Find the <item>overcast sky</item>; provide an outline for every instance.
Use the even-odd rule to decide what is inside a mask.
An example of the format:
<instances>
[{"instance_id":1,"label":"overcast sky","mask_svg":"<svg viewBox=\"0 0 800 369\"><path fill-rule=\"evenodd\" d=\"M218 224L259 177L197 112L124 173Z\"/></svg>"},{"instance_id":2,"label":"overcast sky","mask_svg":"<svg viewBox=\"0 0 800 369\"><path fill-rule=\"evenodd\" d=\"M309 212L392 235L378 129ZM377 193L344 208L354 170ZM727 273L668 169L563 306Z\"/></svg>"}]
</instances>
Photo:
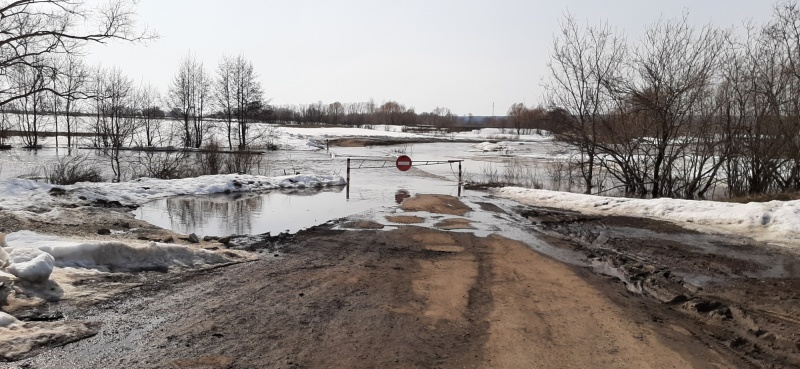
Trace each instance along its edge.
<instances>
[{"instance_id":1,"label":"overcast sky","mask_svg":"<svg viewBox=\"0 0 800 369\"><path fill-rule=\"evenodd\" d=\"M566 11L583 22L595 24L604 20L633 39L660 17L677 18L686 10L692 22L701 25L711 22L723 26L741 25L748 18L760 23L770 17L773 2L768 0L606 0L521 1L513 0L430 0L382 1L286 0L276 1L142 0L137 11L142 22L162 36L148 45L116 44L91 49L90 62L119 67L135 80L150 82L165 91L183 58L191 52L213 72L222 54L241 54L253 62L261 77L266 96L274 104L296 104L367 101L372 97L378 104L392 99L414 109L419 113L431 111L438 106L450 108L457 115L504 115L512 103L540 104L541 82L547 71L548 49Z\"/></svg>"}]
</instances>

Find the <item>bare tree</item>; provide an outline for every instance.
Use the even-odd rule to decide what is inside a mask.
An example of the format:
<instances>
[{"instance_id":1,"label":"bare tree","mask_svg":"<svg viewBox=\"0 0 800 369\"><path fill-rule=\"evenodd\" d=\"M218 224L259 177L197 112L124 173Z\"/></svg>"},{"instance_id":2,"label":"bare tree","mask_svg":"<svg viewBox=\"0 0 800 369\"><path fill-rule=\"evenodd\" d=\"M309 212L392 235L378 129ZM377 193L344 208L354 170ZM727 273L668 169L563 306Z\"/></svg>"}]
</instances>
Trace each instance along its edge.
<instances>
[{"instance_id":1,"label":"bare tree","mask_svg":"<svg viewBox=\"0 0 800 369\"><path fill-rule=\"evenodd\" d=\"M635 53L632 66L635 78L629 79L626 88L634 107L647 113L644 123L649 125L648 135L655 140L652 153L651 196L655 197L670 196L674 179L672 170L677 161L684 155L684 146L675 141L690 132L700 116L699 110L709 89L714 84L720 61L721 52L726 40L726 32L709 25L697 30L689 24L685 14L681 19L659 21L647 29L645 36Z\"/></svg>"},{"instance_id":2,"label":"bare tree","mask_svg":"<svg viewBox=\"0 0 800 369\"><path fill-rule=\"evenodd\" d=\"M88 98L86 90L89 79L89 72L79 58L73 55L68 55L63 62L64 67L61 74L59 91L64 92L60 95L64 97L64 115L66 126L67 147L73 147L73 133L77 131L77 126L78 118L73 115L77 110L77 103Z\"/></svg>"},{"instance_id":3,"label":"bare tree","mask_svg":"<svg viewBox=\"0 0 800 369\"><path fill-rule=\"evenodd\" d=\"M200 65L192 55L188 55L181 63L177 72L169 89L169 96L172 112L178 116L182 122L183 126L183 147L193 147L196 135L192 125L196 115L195 109L197 86L198 72Z\"/></svg>"},{"instance_id":4,"label":"bare tree","mask_svg":"<svg viewBox=\"0 0 800 369\"><path fill-rule=\"evenodd\" d=\"M216 79L214 86L214 92L217 104L222 113L225 120L228 146L230 151L233 147L234 119L234 113L236 109L234 78L234 69L235 63L234 59L226 55L222 57L218 65Z\"/></svg>"},{"instance_id":5,"label":"bare tree","mask_svg":"<svg viewBox=\"0 0 800 369\"><path fill-rule=\"evenodd\" d=\"M5 71L11 88L17 91L23 92L18 99L13 101L13 107L19 111L18 120L18 128L22 135L22 139L25 147L30 148L39 148L39 133L42 123L42 115L46 98L45 94L46 90L45 86L48 82L44 67L31 68L21 65L17 65ZM44 65L44 62L37 62L38 65Z\"/></svg>"},{"instance_id":6,"label":"bare tree","mask_svg":"<svg viewBox=\"0 0 800 369\"><path fill-rule=\"evenodd\" d=\"M6 71L12 68L33 69L54 68L44 63L45 56L66 54L77 55L88 43L105 43L111 39L133 41L149 39L156 36L144 30L137 30L134 11L137 0L116 0L108 2L99 7L93 7L80 0L17 0L0 4L0 70ZM53 89L51 84L32 85L20 87L9 83L9 75L1 72L0 77L6 83L0 83L0 106L39 92ZM54 75L52 71L42 71L42 75Z\"/></svg>"},{"instance_id":7,"label":"bare tree","mask_svg":"<svg viewBox=\"0 0 800 369\"><path fill-rule=\"evenodd\" d=\"M606 23L596 27L581 27L573 17L568 15L561 23L561 35L554 40L550 51L549 76L544 85L546 92L546 102L553 108L564 109L567 118L566 125L559 135L560 141L578 150L578 163L584 183L585 193L592 193L595 173L599 167L598 146L600 142L600 127L603 123L619 105L619 88L622 80L623 64L627 55L627 49L624 39L616 35Z\"/></svg>"},{"instance_id":8,"label":"bare tree","mask_svg":"<svg viewBox=\"0 0 800 369\"><path fill-rule=\"evenodd\" d=\"M327 112L329 119L329 123L336 125L340 123L345 113L344 105L337 101L336 102L329 104L327 108Z\"/></svg>"},{"instance_id":9,"label":"bare tree","mask_svg":"<svg viewBox=\"0 0 800 369\"><path fill-rule=\"evenodd\" d=\"M527 111L528 110L523 103L515 103L508 109L508 118L513 128L515 128L517 136L520 135L523 127L525 127Z\"/></svg>"},{"instance_id":10,"label":"bare tree","mask_svg":"<svg viewBox=\"0 0 800 369\"><path fill-rule=\"evenodd\" d=\"M209 74L201 62L196 68L194 81L193 96L193 127L194 137L193 142L195 148L201 148L204 137L207 133L207 129L205 125L205 114L209 106L211 95L211 80Z\"/></svg>"},{"instance_id":11,"label":"bare tree","mask_svg":"<svg viewBox=\"0 0 800 369\"><path fill-rule=\"evenodd\" d=\"M160 120L164 118L164 114L159 106L160 94L157 88L148 83L142 85L136 89L135 94L136 98L134 99L137 112L137 128L143 141L138 143L142 146L152 147L163 143Z\"/></svg>"},{"instance_id":12,"label":"bare tree","mask_svg":"<svg viewBox=\"0 0 800 369\"><path fill-rule=\"evenodd\" d=\"M130 144L136 129L136 122L135 117L136 111L133 107L133 90L131 80L118 69L105 70L98 68L95 72L92 91L95 111L94 131L97 137L96 146L104 148L103 152L109 158L115 181L120 181L124 170L123 166L121 150Z\"/></svg>"},{"instance_id":13,"label":"bare tree","mask_svg":"<svg viewBox=\"0 0 800 369\"><path fill-rule=\"evenodd\" d=\"M252 63L240 55L234 59L232 76L234 89L233 90L235 105L234 114L238 124L238 145L239 149L245 149L250 143L250 136L249 132L250 124L254 116L264 106L263 95L263 91Z\"/></svg>"}]
</instances>

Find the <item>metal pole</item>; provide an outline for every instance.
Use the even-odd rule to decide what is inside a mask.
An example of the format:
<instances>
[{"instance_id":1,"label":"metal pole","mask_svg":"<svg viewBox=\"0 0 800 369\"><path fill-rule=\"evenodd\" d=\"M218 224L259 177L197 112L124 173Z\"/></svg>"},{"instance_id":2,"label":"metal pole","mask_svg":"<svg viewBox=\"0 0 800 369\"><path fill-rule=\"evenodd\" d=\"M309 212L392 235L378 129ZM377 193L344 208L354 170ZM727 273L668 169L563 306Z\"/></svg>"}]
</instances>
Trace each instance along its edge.
<instances>
[{"instance_id":1,"label":"metal pole","mask_svg":"<svg viewBox=\"0 0 800 369\"><path fill-rule=\"evenodd\" d=\"M347 178L346 193L346 199L348 199L349 201L350 195L350 167L351 159L349 158L347 158L347 169L346 174Z\"/></svg>"},{"instance_id":2,"label":"metal pole","mask_svg":"<svg viewBox=\"0 0 800 369\"><path fill-rule=\"evenodd\" d=\"M460 160L459 163L459 171L458 190L458 194L459 198L461 196L462 178L462 164Z\"/></svg>"}]
</instances>

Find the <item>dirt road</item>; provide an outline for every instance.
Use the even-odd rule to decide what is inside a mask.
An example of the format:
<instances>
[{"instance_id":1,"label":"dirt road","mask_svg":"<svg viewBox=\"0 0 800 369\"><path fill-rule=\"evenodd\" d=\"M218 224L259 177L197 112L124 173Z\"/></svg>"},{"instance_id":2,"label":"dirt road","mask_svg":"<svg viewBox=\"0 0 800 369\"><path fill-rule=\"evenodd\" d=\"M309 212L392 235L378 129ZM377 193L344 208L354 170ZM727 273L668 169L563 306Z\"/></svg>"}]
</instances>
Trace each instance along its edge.
<instances>
[{"instance_id":1,"label":"dirt road","mask_svg":"<svg viewBox=\"0 0 800 369\"><path fill-rule=\"evenodd\" d=\"M752 365L721 343L703 339L693 321L654 300L632 295L615 283L584 268L566 265L534 252L525 244L495 235L479 237L462 230L477 225L458 217L471 209L457 199L445 196L423 196L404 203L411 216L393 214L394 228L363 220L341 225L352 230L336 230L324 225L299 234L294 239L250 244L250 248L261 248L261 260L227 267L181 275L147 273L141 285L111 301L94 307L59 306L66 317L101 323L98 335L62 347L46 349L35 357L8 364L12 368L420 368L712 368L747 367ZM438 227L421 226L431 221L438 222Z\"/></svg>"}]
</instances>

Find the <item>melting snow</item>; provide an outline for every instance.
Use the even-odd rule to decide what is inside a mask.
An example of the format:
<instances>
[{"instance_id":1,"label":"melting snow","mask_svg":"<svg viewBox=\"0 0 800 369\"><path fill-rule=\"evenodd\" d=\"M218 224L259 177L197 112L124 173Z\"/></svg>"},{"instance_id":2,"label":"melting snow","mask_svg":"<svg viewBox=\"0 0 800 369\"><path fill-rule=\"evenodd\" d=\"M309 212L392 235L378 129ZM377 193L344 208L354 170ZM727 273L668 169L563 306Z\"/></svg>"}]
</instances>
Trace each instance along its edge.
<instances>
[{"instance_id":1,"label":"melting snow","mask_svg":"<svg viewBox=\"0 0 800 369\"><path fill-rule=\"evenodd\" d=\"M26 179L9 179L0 181L0 208L7 210L24 210L34 204L38 207L52 207L98 200L109 201L116 201L124 205L137 205L156 199L180 195L202 195L226 192L243 192L262 191L280 188L297 188L343 186L347 183L341 176L321 175L301 175L272 177L249 175L227 174L229 175L213 175L171 180L144 178L126 182L112 183L79 183L74 185L56 186L66 191L64 195L56 195L49 192L55 186Z\"/></svg>"},{"instance_id":2,"label":"melting snow","mask_svg":"<svg viewBox=\"0 0 800 369\"><path fill-rule=\"evenodd\" d=\"M51 256L54 265L58 267L73 267L94 269L102 271L123 271L160 270L178 267L196 267L224 263L231 260L221 254L201 249L196 249L179 245L151 242L144 246L135 246L120 242L113 241L99 242L80 242L48 235L44 235L29 231L20 231L6 235L12 258L16 252L41 252ZM11 267L16 264L12 263L8 268L12 275Z\"/></svg>"},{"instance_id":3,"label":"melting snow","mask_svg":"<svg viewBox=\"0 0 800 369\"><path fill-rule=\"evenodd\" d=\"M777 201L744 204L721 202L672 199L668 198L650 199L637 199L599 196L512 187L495 190L496 195L514 200L529 205L565 209L595 215L643 217L668 221L694 229L749 237L761 241L794 246L800 245L800 201Z\"/></svg>"}]
</instances>

